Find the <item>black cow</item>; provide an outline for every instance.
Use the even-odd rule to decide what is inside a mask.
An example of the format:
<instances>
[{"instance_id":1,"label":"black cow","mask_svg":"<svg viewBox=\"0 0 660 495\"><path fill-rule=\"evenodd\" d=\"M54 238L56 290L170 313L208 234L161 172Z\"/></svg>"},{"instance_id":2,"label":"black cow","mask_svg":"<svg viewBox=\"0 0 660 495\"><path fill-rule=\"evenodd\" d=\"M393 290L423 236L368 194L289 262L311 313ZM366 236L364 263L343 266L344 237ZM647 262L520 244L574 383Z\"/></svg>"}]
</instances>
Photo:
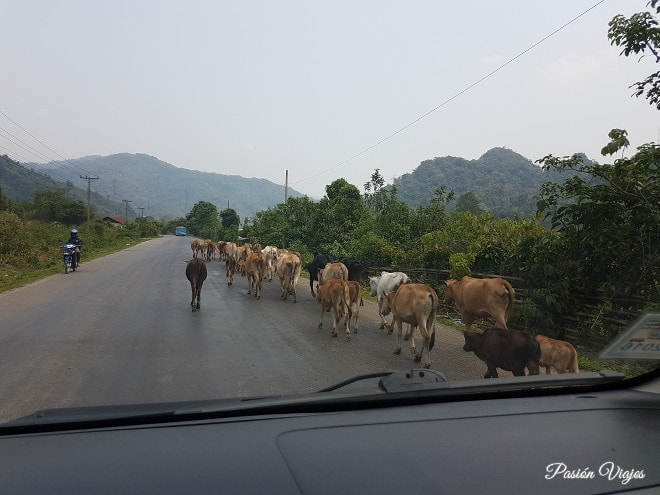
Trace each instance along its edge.
<instances>
[{"instance_id":1,"label":"black cow","mask_svg":"<svg viewBox=\"0 0 660 495\"><path fill-rule=\"evenodd\" d=\"M360 260L353 258L340 258L339 261L343 263L348 269L348 281L356 281L361 283L362 281L363 266Z\"/></svg>"},{"instance_id":2,"label":"black cow","mask_svg":"<svg viewBox=\"0 0 660 495\"><path fill-rule=\"evenodd\" d=\"M205 262L200 258L194 258L187 263L185 272L187 278L190 282L192 294L191 306L193 312L200 308L201 292L203 283L207 277L207 268Z\"/></svg>"},{"instance_id":3,"label":"black cow","mask_svg":"<svg viewBox=\"0 0 660 495\"><path fill-rule=\"evenodd\" d=\"M498 378L497 367L511 372L516 376L524 376L526 366L529 370L530 374L539 375L539 361L541 357L541 350L538 342L535 338L524 332L515 330L507 330L493 327L486 329L482 334L472 331L464 331L465 344L463 348L466 352L473 351L479 359L485 362L488 368L484 378Z\"/></svg>"},{"instance_id":4,"label":"black cow","mask_svg":"<svg viewBox=\"0 0 660 495\"><path fill-rule=\"evenodd\" d=\"M316 253L314 259L308 263L306 267L310 275L310 287L312 296L316 299L316 294L314 290L313 283L314 281L318 281L318 270L324 268L328 263L332 263L333 261L329 255Z\"/></svg>"}]
</instances>

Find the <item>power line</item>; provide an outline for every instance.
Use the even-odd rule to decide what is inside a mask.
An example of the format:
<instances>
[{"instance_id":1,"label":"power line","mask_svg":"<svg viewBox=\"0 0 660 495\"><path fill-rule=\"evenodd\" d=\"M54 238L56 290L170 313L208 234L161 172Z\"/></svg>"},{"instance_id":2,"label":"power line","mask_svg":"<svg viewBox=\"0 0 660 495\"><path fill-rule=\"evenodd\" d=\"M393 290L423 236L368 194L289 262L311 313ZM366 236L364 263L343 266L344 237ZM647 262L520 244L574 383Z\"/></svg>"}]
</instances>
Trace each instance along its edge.
<instances>
[{"instance_id":1,"label":"power line","mask_svg":"<svg viewBox=\"0 0 660 495\"><path fill-rule=\"evenodd\" d=\"M484 76L457 93L445 100L435 107L406 124L402 127L376 142L337 164L308 177L295 182L296 184L310 180L342 166L351 161L363 155L403 132L465 93L491 77L542 43L562 30L594 9L606 0L601 0L544 37Z\"/></svg>"}]
</instances>

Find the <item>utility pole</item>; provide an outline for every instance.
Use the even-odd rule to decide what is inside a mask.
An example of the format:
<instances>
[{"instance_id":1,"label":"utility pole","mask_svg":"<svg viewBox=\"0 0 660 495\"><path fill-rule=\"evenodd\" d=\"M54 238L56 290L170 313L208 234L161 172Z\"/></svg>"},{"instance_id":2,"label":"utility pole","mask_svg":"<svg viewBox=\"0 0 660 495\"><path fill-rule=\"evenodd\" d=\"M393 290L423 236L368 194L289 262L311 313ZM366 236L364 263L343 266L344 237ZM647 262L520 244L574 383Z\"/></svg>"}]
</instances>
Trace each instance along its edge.
<instances>
[{"instance_id":1,"label":"utility pole","mask_svg":"<svg viewBox=\"0 0 660 495\"><path fill-rule=\"evenodd\" d=\"M127 219L127 217L128 203L132 202L132 200L122 199L123 202L125 202L125 217L123 218Z\"/></svg>"},{"instance_id":2,"label":"utility pole","mask_svg":"<svg viewBox=\"0 0 660 495\"><path fill-rule=\"evenodd\" d=\"M285 191L284 202L286 205L288 198L288 170L287 168L285 175Z\"/></svg>"},{"instance_id":3,"label":"utility pole","mask_svg":"<svg viewBox=\"0 0 660 495\"><path fill-rule=\"evenodd\" d=\"M93 177L80 175L80 178L84 179L88 181L87 194L87 222L90 222L91 205L90 206L91 198L91 181L94 180L99 179L99 177Z\"/></svg>"},{"instance_id":4,"label":"utility pole","mask_svg":"<svg viewBox=\"0 0 660 495\"><path fill-rule=\"evenodd\" d=\"M141 217L144 217L144 213L143 213L145 208L143 207L139 207L136 209L140 210L141 214Z\"/></svg>"}]
</instances>

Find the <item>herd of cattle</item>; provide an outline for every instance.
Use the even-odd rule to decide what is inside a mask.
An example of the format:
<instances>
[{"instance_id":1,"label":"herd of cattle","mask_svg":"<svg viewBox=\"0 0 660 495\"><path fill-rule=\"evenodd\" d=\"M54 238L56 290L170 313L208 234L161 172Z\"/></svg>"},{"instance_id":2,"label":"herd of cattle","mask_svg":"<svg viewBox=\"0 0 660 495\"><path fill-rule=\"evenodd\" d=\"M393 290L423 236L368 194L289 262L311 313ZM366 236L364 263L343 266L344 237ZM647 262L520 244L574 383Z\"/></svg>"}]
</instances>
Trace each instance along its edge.
<instances>
[{"instance_id":1,"label":"herd of cattle","mask_svg":"<svg viewBox=\"0 0 660 495\"><path fill-rule=\"evenodd\" d=\"M460 280L446 280L444 302L458 310L466 327L464 351L471 351L488 366L484 378L498 377L497 368L510 371L516 376L524 376L526 368L530 374L539 375L539 367L544 367L548 375L553 368L559 373L578 373L577 351L570 343L540 335L534 336L522 331L508 329L507 325L515 297L515 290L506 279L464 277ZM233 284L235 271L248 279L248 293L260 299L263 280L271 281L276 274L280 280L281 296L285 301L291 294L294 304L297 300L296 287L301 273L302 261L300 253L280 248L247 243L239 246L232 242L219 242L192 240L191 245L193 257L186 265L186 277L190 281L192 293L191 307L193 311L200 308L202 285L207 276L206 262L216 257L225 261L228 287ZM401 354L403 339L410 341L410 349L415 361L420 362L424 357L424 367L429 368L431 364L430 354L435 342L435 317L439 299L435 290L427 284L412 282L404 272L382 272L380 276L369 276L370 295L377 297L381 328L387 328L390 333L396 331L397 341L394 353ZM311 294L320 305L320 317L318 327L322 329L324 313L332 311L333 317L332 336L336 337L340 320L344 318L347 340L351 335L350 325L354 321L353 332L358 333L359 307L363 305L362 294L363 266L358 259L344 258L334 261L328 255L318 254L305 266L309 273ZM480 333L471 330L471 325L480 317L490 317L496 325ZM414 337L418 330L422 341L421 349L417 350ZM393 319L388 323L385 317L391 314ZM408 325L404 336L403 323Z\"/></svg>"}]
</instances>

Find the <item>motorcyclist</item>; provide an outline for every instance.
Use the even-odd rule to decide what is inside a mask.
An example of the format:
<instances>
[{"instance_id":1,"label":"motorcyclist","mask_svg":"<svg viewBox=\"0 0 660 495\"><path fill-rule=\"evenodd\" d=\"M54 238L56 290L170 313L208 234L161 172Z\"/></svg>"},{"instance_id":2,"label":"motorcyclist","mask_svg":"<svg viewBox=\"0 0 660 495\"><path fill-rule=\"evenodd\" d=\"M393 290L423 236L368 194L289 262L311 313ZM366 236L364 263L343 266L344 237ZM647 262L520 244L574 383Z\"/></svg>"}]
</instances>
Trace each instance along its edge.
<instances>
[{"instance_id":1,"label":"motorcyclist","mask_svg":"<svg viewBox=\"0 0 660 495\"><path fill-rule=\"evenodd\" d=\"M82 245L83 244L82 240L78 235L78 229L72 229L70 233L70 237L67 242L69 244L76 244L74 263L73 269L80 264L80 260Z\"/></svg>"}]
</instances>

